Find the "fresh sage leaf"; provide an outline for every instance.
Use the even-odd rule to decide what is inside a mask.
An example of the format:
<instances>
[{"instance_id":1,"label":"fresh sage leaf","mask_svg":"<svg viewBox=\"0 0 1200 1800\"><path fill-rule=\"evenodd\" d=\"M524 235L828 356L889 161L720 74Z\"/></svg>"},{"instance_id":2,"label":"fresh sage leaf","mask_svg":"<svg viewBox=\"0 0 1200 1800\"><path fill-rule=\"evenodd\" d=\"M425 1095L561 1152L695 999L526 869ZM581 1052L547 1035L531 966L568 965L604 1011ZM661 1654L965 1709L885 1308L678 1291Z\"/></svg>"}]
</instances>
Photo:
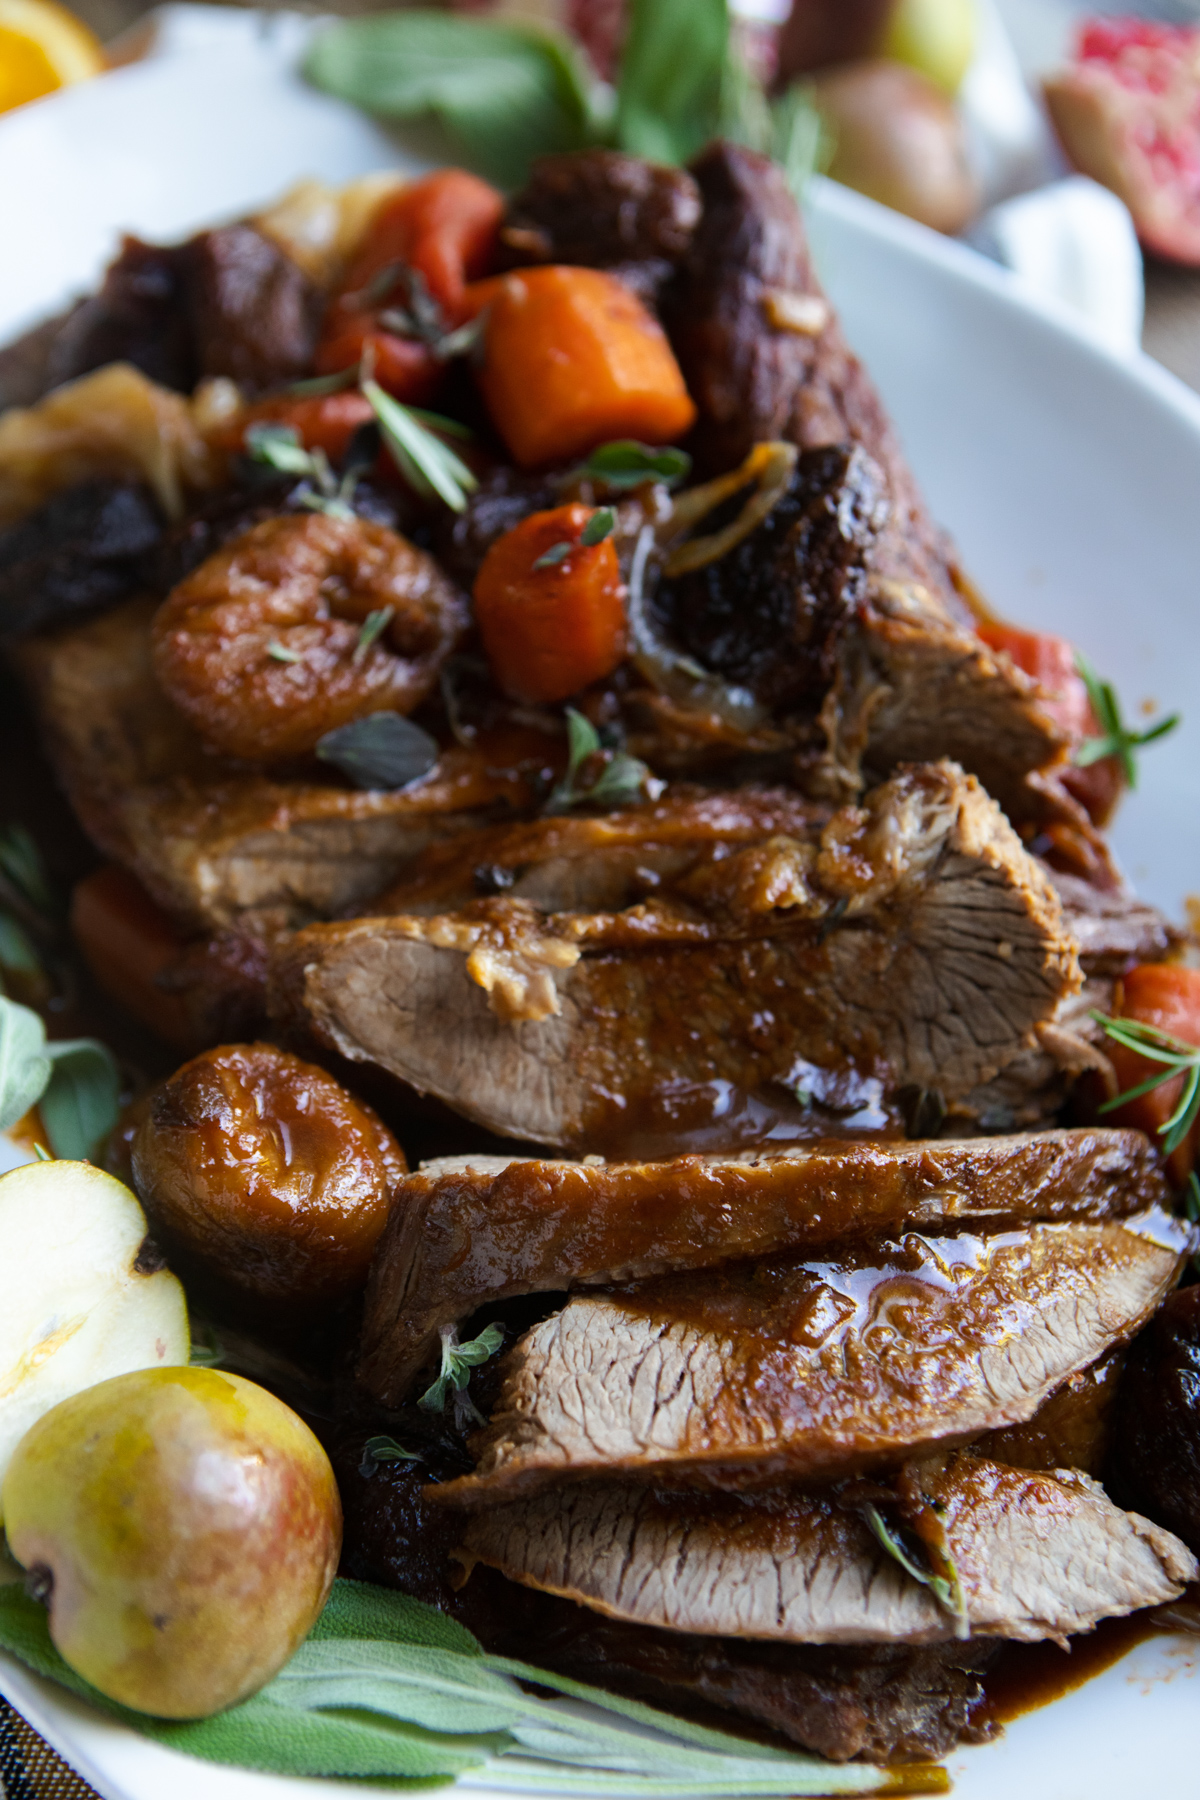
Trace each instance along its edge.
<instances>
[{"instance_id":1,"label":"fresh sage leaf","mask_svg":"<svg viewBox=\"0 0 1200 1800\"><path fill-rule=\"evenodd\" d=\"M28 932L18 920L8 913L0 912L0 969L15 975L37 976L42 966L38 952Z\"/></svg>"},{"instance_id":2,"label":"fresh sage leaf","mask_svg":"<svg viewBox=\"0 0 1200 1800\"><path fill-rule=\"evenodd\" d=\"M419 1462L423 1459L419 1453L407 1450L388 1435L375 1435L365 1442L358 1472L365 1478L373 1476L381 1464L398 1461Z\"/></svg>"},{"instance_id":3,"label":"fresh sage leaf","mask_svg":"<svg viewBox=\"0 0 1200 1800\"><path fill-rule=\"evenodd\" d=\"M562 813L584 804L613 809L640 803L644 799L656 799L665 785L654 778L645 763L623 752L612 753L593 781L585 783L581 778L584 764L603 749L599 735L589 720L574 708L568 707L566 713L568 732L568 766L565 774L552 790L543 809L546 814Z\"/></svg>"},{"instance_id":4,"label":"fresh sage leaf","mask_svg":"<svg viewBox=\"0 0 1200 1800\"><path fill-rule=\"evenodd\" d=\"M600 508L593 513L583 528L580 539L581 546L590 548L600 543L613 532L616 522L616 512L611 508Z\"/></svg>"},{"instance_id":5,"label":"fresh sage leaf","mask_svg":"<svg viewBox=\"0 0 1200 1800\"><path fill-rule=\"evenodd\" d=\"M439 1374L431 1385L419 1398L418 1404L424 1411L444 1412L448 1398L453 1394L455 1422L463 1429L470 1422L483 1424L483 1418L466 1391L472 1370L487 1361L500 1347L503 1341L503 1327L491 1323L476 1339L459 1344L455 1326L443 1327L441 1331L441 1365Z\"/></svg>"},{"instance_id":6,"label":"fresh sage leaf","mask_svg":"<svg viewBox=\"0 0 1200 1800\"><path fill-rule=\"evenodd\" d=\"M616 120L619 147L650 160L674 164L685 163L718 132L722 114L722 93L726 78L730 38L730 17L726 0L631 0L626 38L619 74Z\"/></svg>"},{"instance_id":7,"label":"fresh sage leaf","mask_svg":"<svg viewBox=\"0 0 1200 1800\"><path fill-rule=\"evenodd\" d=\"M119 1115L120 1079L115 1059L105 1045L94 1039L48 1042L44 1051L51 1064L51 1076L38 1106L54 1155L62 1160L79 1160L92 1157L102 1139L114 1129Z\"/></svg>"},{"instance_id":8,"label":"fresh sage leaf","mask_svg":"<svg viewBox=\"0 0 1200 1800\"><path fill-rule=\"evenodd\" d=\"M337 768L359 788L367 790L396 791L412 785L427 776L436 765L440 755L436 739L406 718L394 712L376 712L325 734L316 745L316 756Z\"/></svg>"},{"instance_id":9,"label":"fresh sage leaf","mask_svg":"<svg viewBox=\"0 0 1200 1800\"><path fill-rule=\"evenodd\" d=\"M818 1758L752 1743L523 1663L485 1655L477 1641L455 1620L407 1596L363 1583L339 1579L310 1637L280 1674L254 1697L208 1720L179 1723L141 1716L101 1696L65 1663L50 1641L46 1611L17 1584L0 1589L0 1647L140 1734L208 1761L289 1775L434 1781L480 1769L482 1785L501 1791L699 1800L703 1796L796 1796L947 1791L942 1770L905 1764L902 1777L861 1764L829 1765ZM527 1690L528 1682L568 1700L569 1706Z\"/></svg>"},{"instance_id":10,"label":"fresh sage leaf","mask_svg":"<svg viewBox=\"0 0 1200 1800\"><path fill-rule=\"evenodd\" d=\"M573 475L597 480L617 489L631 489L649 481L658 481L672 487L687 478L693 459L684 451L675 447L651 447L634 440L617 440L598 447Z\"/></svg>"},{"instance_id":11,"label":"fresh sage leaf","mask_svg":"<svg viewBox=\"0 0 1200 1800\"><path fill-rule=\"evenodd\" d=\"M51 1078L51 1065L47 1052L44 1024L36 1012L0 995L0 1130L6 1130L18 1122L41 1098Z\"/></svg>"},{"instance_id":12,"label":"fresh sage leaf","mask_svg":"<svg viewBox=\"0 0 1200 1800\"><path fill-rule=\"evenodd\" d=\"M515 21L465 17L430 9L412 9L341 21L318 33L304 65L306 76L317 86L380 117L405 121L432 117L439 122L471 164L501 186L518 186L525 180L532 158L545 152L580 149L594 137L596 118L590 84L582 60L568 39Z\"/></svg>"}]
</instances>

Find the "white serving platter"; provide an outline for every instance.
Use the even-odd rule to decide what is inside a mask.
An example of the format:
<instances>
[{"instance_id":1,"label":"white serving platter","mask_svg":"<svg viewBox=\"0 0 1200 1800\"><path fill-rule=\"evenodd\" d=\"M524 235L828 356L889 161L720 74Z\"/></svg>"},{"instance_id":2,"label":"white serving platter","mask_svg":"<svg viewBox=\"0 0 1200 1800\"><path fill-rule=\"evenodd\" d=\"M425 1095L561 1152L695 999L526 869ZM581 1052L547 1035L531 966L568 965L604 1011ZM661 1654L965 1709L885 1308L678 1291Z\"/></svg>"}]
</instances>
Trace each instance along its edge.
<instances>
[{"instance_id":1,"label":"white serving platter","mask_svg":"<svg viewBox=\"0 0 1200 1800\"><path fill-rule=\"evenodd\" d=\"M1184 728L1145 755L1140 790L1126 801L1115 834L1119 854L1142 892L1177 915L1200 880L1200 400L1146 358L1118 356L999 267L827 182L814 182L807 211L818 265L849 334L884 393L936 515L954 534L976 579L1003 615L1072 637L1119 686L1131 717L1144 701L1185 714ZM169 7L166 53L0 119L0 343L89 286L125 229L168 238L261 204L306 174L335 181L405 160L392 139L349 109L306 88L293 71L310 23L287 15L271 19ZM1200 1639L1165 1638L1146 1643L1082 1689L1010 1726L1003 1740L949 1758L958 1800L1107 1800L1200 1796L1194 1741L1200 1696ZM0 1655L0 1689L107 1800L297 1800L383 1791L362 1783L300 1781L210 1767L137 1737Z\"/></svg>"}]
</instances>

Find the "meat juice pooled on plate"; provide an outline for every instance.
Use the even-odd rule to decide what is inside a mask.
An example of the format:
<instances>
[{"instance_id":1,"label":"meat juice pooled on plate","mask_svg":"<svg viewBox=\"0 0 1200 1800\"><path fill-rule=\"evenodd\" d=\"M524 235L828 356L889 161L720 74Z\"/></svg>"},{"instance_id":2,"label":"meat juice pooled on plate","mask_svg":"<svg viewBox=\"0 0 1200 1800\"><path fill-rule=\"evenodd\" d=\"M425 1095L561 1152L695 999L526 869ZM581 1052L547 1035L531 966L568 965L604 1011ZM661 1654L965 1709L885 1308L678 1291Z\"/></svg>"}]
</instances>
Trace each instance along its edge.
<instances>
[{"instance_id":1,"label":"meat juice pooled on plate","mask_svg":"<svg viewBox=\"0 0 1200 1800\"><path fill-rule=\"evenodd\" d=\"M1126 887L1102 836L1135 739L1063 645L987 615L928 513L879 399L814 277L797 208L778 169L745 148L714 142L684 172L602 149L542 159L510 200L460 170L298 193L263 215L165 249L128 240L97 295L4 355L0 446L0 635L83 830L117 869L88 879L75 903L80 936L98 979L170 1031L193 1059L139 1103L124 1135L148 1218L236 1361L323 1417L346 1505L346 1570L442 1605L497 1649L672 1705L716 1705L834 1760L910 1761L989 1734L984 1681L1002 1642L1053 1642L1176 1598L1196 1576L1195 1417L1185 1401L1191 1226L1177 1215L1197 1135L1155 1088L1103 1119L1096 1109L1155 1072L1142 1052L1200 1042L1200 978L1177 961L1182 935ZM1161 1433L1143 1447L1136 1395L1163 1368ZM441 1153L411 1172L390 1128Z\"/></svg>"}]
</instances>

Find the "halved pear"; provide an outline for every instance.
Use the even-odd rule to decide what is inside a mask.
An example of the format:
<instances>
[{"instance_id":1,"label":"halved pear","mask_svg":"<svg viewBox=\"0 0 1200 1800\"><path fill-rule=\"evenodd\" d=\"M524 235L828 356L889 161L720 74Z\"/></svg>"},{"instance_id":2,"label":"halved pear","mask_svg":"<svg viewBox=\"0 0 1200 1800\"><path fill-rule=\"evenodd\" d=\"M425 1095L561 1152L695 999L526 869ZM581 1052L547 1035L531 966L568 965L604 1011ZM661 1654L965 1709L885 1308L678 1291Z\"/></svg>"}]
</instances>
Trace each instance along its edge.
<instances>
[{"instance_id":1,"label":"halved pear","mask_svg":"<svg viewBox=\"0 0 1200 1800\"><path fill-rule=\"evenodd\" d=\"M0 1483L18 1443L33 1424L60 1401L113 1376L144 1368L187 1364L190 1346L185 1297L179 1281L150 1258L138 1259L147 1235L146 1219L134 1195L120 1182L87 1162L51 1161L27 1164L0 1176Z\"/></svg>"}]
</instances>

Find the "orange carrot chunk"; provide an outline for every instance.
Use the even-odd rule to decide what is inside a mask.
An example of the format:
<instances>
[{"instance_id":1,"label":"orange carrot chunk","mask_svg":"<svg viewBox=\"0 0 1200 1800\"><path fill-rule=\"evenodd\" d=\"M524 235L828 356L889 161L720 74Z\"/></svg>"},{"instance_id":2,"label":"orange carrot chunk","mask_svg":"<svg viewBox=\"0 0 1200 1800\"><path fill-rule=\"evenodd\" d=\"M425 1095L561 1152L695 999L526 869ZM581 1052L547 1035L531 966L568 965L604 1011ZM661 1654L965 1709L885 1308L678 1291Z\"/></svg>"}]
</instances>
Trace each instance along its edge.
<instances>
[{"instance_id":1,"label":"orange carrot chunk","mask_svg":"<svg viewBox=\"0 0 1200 1800\"><path fill-rule=\"evenodd\" d=\"M1043 707L1068 736L1072 753L1086 738L1101 735L1101 725L1094 712L1085 682L1077 669L1075 648L1063 637L1025 630L996 621L978 625L978 635L992 648L1006 652L1016 666L1037 681L1043 690ZM1106 824L1125 785L1119 761L1113 756L1081 768L1072 764L1062 771L1062 782L1098 826Z\"/></svg>"},{"instance_id":2,"label":"orange carrot chunk","mask_svg":"<svg viewBox=\"0 0 1200 1800\"><path fill-rule=\"evenodd\" d=\"M160 986L157 979L179 959L187 943L186 937L132 875L115 865L104 865L77 884L71 898L71 930L99 986L160 1038L178 1047L194 1049L195 1031L183 1000Z\"/></svg>"},{"instance_id":3,"label":"orange carrot chunk","mask_svg":"<svg viewBox=\"0 0 1200 1800\"><path fill-rule=\"evenodd\" d=\"M475 609L484 647L497 682L511 696L529 703L561 701L612 672L623 659L625 644L623 589L615 546L609 537L589 546L580 541L594 510L574 504L531 515L493 544L480 569L474 588Z\"/></svg>"},{"instance_id":4,"label":"orange carrot chunk","mask_svg":"<svg viewBox=\"0 0 1200 1800\"><path fill-rule=\"evenodd\" d=\"M1174 964L1146 964L1136 966L1124 978L1120 990L1119 1016L1153 1026L1186 1044L1200 1045L1200 970ZM1179 1101L1184 1076L1176 1075L1106 1116L1104 1122L1137 1127L1155 1138ZM1163 1073L1163 1066L1108 1038L1103 1046L1112 1061L1120 1092L1126 1092L1153 1075ZM1169 1159L1171 1178L1183 1186L1196 1158L1197 1132L1193 1129Z\"/></svg>"},{"instance_id":5,"label":"orange carrot chunk","mask_svg":"<svg viewBox=\"0 0 1200 1800\"><path fill-rule=\"evenodd\" d=\"M598 270L552 265L528 269L482 284L472 298L488 305L483 361L477 377L494 423L518 465L531 468L583 455L600 443L625 437L656 445L678 440L694 422L696 410L663 330L641 302L614 276Z\"/></svg>"}]
</instances>

